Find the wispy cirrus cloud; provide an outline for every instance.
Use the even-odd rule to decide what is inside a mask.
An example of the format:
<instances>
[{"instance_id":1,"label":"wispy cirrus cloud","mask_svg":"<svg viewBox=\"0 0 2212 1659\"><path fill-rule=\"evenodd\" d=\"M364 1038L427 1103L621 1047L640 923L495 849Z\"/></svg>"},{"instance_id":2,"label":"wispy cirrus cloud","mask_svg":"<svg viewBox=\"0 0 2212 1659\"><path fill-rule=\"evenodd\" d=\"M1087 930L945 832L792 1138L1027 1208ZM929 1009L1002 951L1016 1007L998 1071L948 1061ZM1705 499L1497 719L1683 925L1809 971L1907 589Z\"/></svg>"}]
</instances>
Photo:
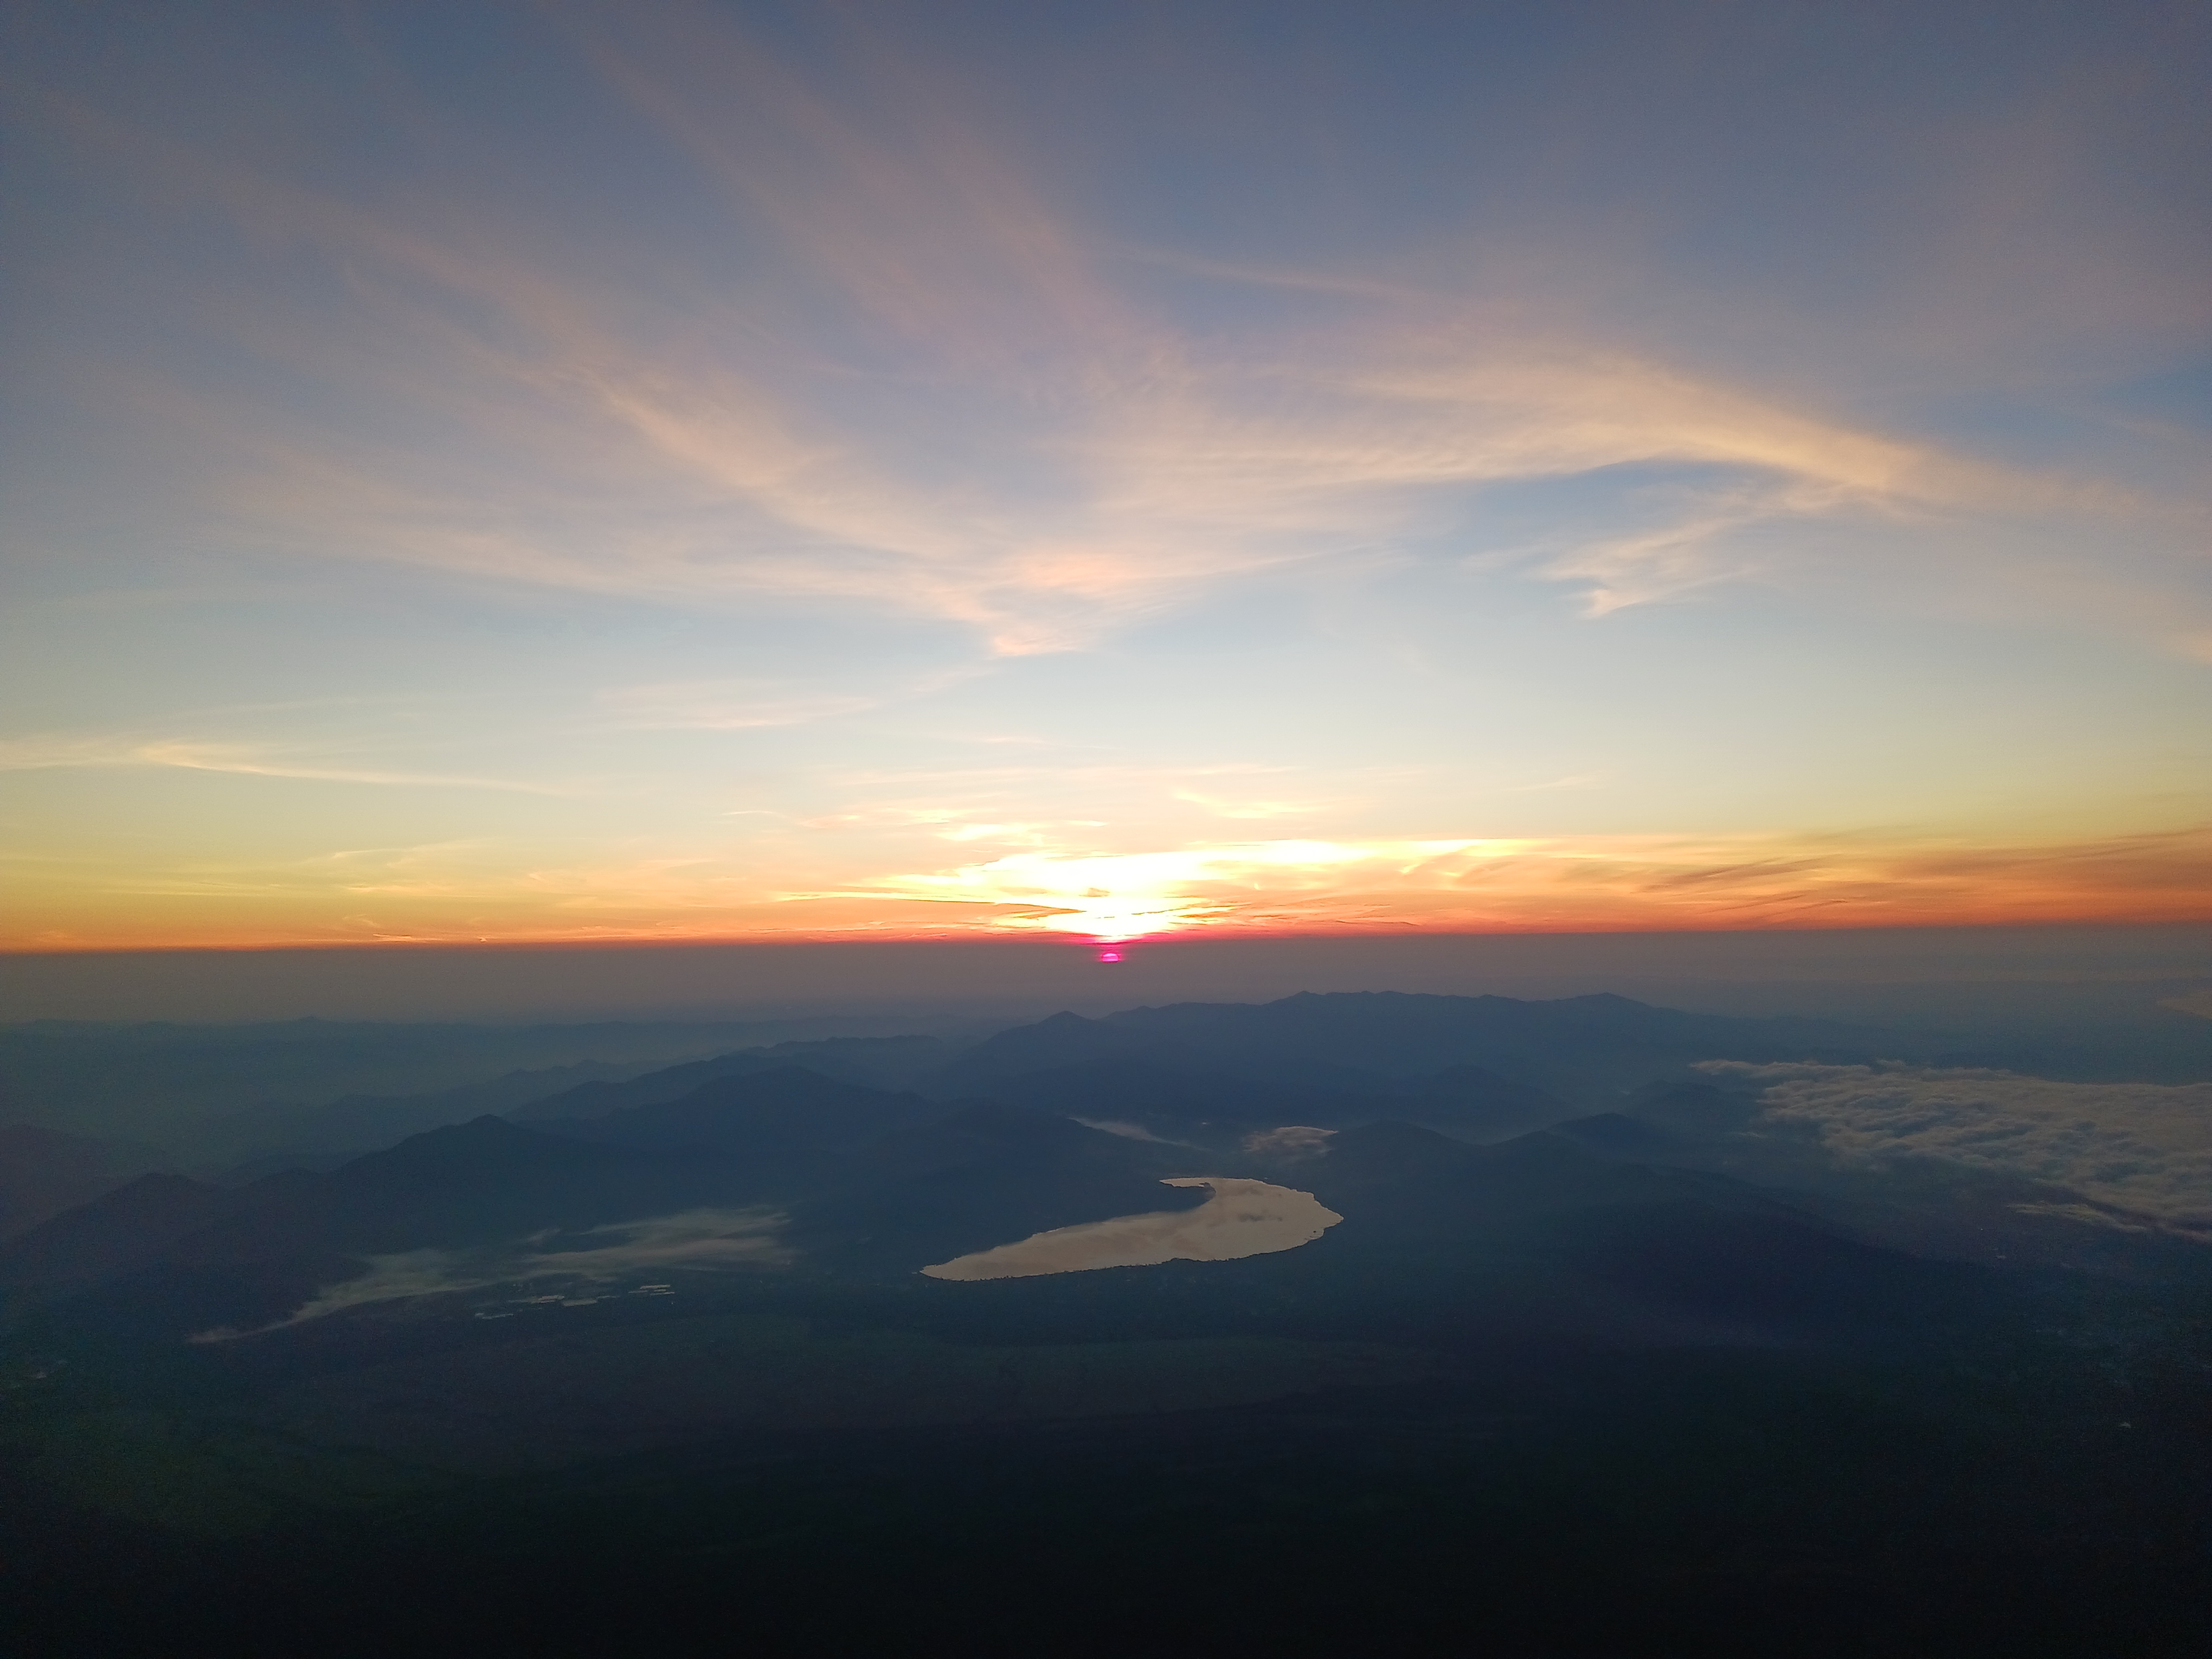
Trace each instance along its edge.
<instances>
[{"instance_id":1,"label":"wispy cirrus cloud","mask_svg":"<svg viewBox=\"0 0 2212 1659\"><path fill-rule=\"evenodd\" d=\"M848 674L832 683L787 677L732 677L610 687L599 691L595 700L613 726L641 729L738 730L809 724L908 702L947 689L988 671L981 665L969 665L896 681ZM863 686L854 682L870 678L877 683Z\"/></svg>"},{"instance_id":2,"label":"wispy cirrus cloud","mask_svg":"<svg viewBox=\"0 0 2212 1659\"><path fill-rule=\"evenodd\" d=\"M161 768L299 780L405 787L497 790L548 795L574 793L560 786L538 781L331 764L273 745L162 738L48 735L0 740L0 771L121 768Z\"/></svg>"},{"instance_id":3,"label":"wispy cirrus cloud","mask_svg":"<svg viewBox=\"0 0 2212 1659\"><path fill-rule=\"evenodd\" d=\"M593 259L549 264L513 219L337 199L252 161L156 142L114 116L77 109L69 118L112 152L343 270L364 301L353 334L245 322L264 350L313 379L376 388L396 415L419 410L445 441L410 444L404 418L383 422L374 442L188 395L228 459L212 487L263 535L475 577L709 605L763 595L941 618L971 627L1000 655L1067 649L1243 580L1371 556L1377 546L1478 526L1468 495L1492 485L1656 465L1726 476L1640 506L1636 526L1589 533L1532 562L1532 574L1581 586L1592 616L1674 598L1788 559L1738 544L1757 526L1906 512L2134 514L2141 504L2111 485L2016 471L1815 410L1622 343L1557 307L1387 283L1324 283L1326 304L1255 331L1197 332L1126 288L1121 252L1090 235L944 88L854 34L845 66L879 95L836 100L703 7L574 18L578 38L608 85L718 189L729 231L764 249L744 301L672 274L623 285ZM1299 289L1300 275L1223 268L1219 282ZM858 320L823 336L825 295Z\"/></svg>"},{"instance_id":4,"label":"wispy cirrus cloud","mask_svg":"<svg viewBox=\"0 0 2212 1659\"><path fill-rule=\"evenodd\" d=\"M598 699L613 726L641 729L743 730L804 725L878 708L889 698L862 694L811 693L764 683L738 680L710 680L622 687L602 691Z\"/></svg>"}]
</instances>

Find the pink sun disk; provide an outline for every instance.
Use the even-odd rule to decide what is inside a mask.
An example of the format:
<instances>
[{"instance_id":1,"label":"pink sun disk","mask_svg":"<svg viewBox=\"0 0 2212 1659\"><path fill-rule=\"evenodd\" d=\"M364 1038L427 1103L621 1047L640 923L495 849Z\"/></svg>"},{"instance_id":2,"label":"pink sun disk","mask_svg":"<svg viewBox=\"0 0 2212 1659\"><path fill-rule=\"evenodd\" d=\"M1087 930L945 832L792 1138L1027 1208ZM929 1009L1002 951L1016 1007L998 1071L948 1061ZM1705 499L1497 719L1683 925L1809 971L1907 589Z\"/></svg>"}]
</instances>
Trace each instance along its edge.
<instances>
[{"instance_id":1,"label":"pink sun disk","mask_svg":"<svg viewBox=\"0 0 2212 1659\"><path fill-rule=\"evenodd\" d=\"M1097 960L1102 963L1118 963L1122 959L1120 952L1113 950L1103 950L1098 952Z\"/></svg>"}]
</instances>

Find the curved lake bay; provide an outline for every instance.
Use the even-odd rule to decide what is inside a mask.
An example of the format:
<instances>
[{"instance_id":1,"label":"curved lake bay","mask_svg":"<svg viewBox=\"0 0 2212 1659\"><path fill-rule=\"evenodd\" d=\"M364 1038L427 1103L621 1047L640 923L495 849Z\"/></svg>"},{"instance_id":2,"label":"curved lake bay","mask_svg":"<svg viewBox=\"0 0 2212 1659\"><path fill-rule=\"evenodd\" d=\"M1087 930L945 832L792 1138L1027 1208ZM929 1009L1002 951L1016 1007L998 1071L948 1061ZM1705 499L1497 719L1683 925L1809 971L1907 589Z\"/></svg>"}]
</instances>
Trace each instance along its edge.
<instances>
[{"instance_id":1,"label":"curved lake bay","mask_svg":"<svg viewBox=\"0 0 2212 1659\"><path fill-rule=\"evenodd\" d=\"M1213 1196L1193 1211L1133 1214L1050 1231L921 1269L925 1275L942 1279L975 1280L1077 1272L1117 1267L1156 1265L1176 1260L1224 1261L1291 1249L1311 1242L1343 1218L1310 1194L1252 1179L1192 1176L1165 1180L1168 1186L1211 1188Z\"/></svg>"}]
</instances>

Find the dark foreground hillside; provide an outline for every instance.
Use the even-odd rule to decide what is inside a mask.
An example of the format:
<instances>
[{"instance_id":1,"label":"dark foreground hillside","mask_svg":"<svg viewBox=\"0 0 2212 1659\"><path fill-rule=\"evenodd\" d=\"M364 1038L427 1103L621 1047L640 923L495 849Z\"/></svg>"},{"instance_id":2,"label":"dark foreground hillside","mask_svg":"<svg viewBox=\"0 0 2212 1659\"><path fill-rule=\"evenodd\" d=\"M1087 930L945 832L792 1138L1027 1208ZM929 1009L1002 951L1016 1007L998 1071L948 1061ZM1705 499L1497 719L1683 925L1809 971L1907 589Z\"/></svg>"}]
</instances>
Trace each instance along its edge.
<instances>
[{"instance_id":1,"label":"dark foreground hillside","mask_svg":"<svg viewBox=\"0 0 2212 1659\"><path fill-rule=\"evenodd\" d=\"M232 1653L872 1651L926 1644L976 1654L1419 1650L1439 1640L1502 1653L1767 1649L1810 1653L2179 1653L2200 1651L2205 1463L2177 1449L2192 1434L2182 1378L2100 1393L2077 1379L1912 1378L1784 1355L1685 1349L1633 1355L1562 1352L1498 1355L1486 1378L1317 1393L1270 1405L1083 1421L787 1436L711 1445L296 1517L228 1540L12 1504L6 1524L10 1651L31 1653Z\"/></svg>"}]
</instances>

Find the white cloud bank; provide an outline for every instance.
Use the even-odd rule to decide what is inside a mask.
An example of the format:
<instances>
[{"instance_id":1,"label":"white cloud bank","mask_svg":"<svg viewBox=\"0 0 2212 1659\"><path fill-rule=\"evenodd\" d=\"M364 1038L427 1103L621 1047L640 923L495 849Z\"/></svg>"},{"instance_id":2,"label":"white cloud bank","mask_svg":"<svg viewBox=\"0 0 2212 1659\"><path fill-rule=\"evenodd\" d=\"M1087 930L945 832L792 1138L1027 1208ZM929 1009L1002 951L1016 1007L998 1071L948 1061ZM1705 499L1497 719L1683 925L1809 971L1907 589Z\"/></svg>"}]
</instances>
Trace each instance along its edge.
<instances>
[{"instance_id":1,"label":"white cloud bank","mask_svg":"<svg viewBox=\"0 0 2212 1659\"><path fill-rule=\"evenodd\" d=\"M591 1228L580 1237L609 1241L569 1250L544 1250L544 1235L507 1246L471 1251L430 1249L369 1256L368 1273L326 1286L287 1317L250 1332L222 1328L197 1334L190 1340L204 1344L277 1329L370 1304L559 1279L582 1279L604 1283L633 1273L672 1268L729 1270L781 1266L791 1256L775 1238L785 1218L771 1211L700 1208L664 1216Z\"/></svg>"},{"instance_id":2,"label":"white cloud bank","mask_svg":"<svg viewBox=\"0 0 2212 1659\"><path fill-rule=\"evenodd\" d=\"M1709 1061L1702 1070L1765 1085L1764 1122L1809 1127L1830 1153L1844 1162L1875 1164L1929 1158L2057 1186L2169 1228L2212 1238L2212 1083L2167 1085L2128 1083L2072 1083L1989 1070Z\"/></svg>"},{"instance_id":3,"label":"white cloud bank","mask_svg":"<svg viewBox=\"0 0 2212 1659\"><path fill-rule=\"evenodd\" d=\"M1291 1124L1247 1134L1241 1144L1248 1153L1291 1158L1316 1157L1327 1152L1328 1140L1337 1133L1336 1129Z\"/></svg>"}]
</instances>

